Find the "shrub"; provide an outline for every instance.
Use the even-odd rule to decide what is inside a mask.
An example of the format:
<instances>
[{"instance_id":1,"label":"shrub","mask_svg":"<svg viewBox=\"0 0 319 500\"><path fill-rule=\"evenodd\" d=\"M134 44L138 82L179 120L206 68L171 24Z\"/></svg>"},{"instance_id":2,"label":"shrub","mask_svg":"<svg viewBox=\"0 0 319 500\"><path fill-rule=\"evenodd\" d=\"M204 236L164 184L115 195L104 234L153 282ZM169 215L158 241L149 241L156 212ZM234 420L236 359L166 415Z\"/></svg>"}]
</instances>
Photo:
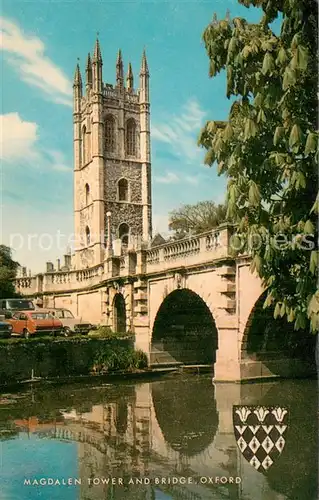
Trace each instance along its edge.
<instances>
[{"instance_id":1,"label":"shrub","mask_svg":"<svg viewBox=\"0 0 319 500\"><path fill-rule=\"evenodd\" d=\"M95 329L90 331L89 334L90 337L106 338L115 339L131 336L134 334L127 332L121 332L123 333L117 332L113 332L109 326L101 325L100 325Z\"/></svg>"},{"instance_id":2,"label":"shrub","mask_svg":"<svg viewBox=\"0 0 319 500\"><path fill-rule=\"evenodd\" d=\"M127 348L118 346L116 349L109 350L101 349L97 354L94 360L92 371L99 374L120 371L130 371L130 372L147 368L148 363L146 354L142 351L138 350L136 351L132 348Z\"/></svg>"}]
</instances>

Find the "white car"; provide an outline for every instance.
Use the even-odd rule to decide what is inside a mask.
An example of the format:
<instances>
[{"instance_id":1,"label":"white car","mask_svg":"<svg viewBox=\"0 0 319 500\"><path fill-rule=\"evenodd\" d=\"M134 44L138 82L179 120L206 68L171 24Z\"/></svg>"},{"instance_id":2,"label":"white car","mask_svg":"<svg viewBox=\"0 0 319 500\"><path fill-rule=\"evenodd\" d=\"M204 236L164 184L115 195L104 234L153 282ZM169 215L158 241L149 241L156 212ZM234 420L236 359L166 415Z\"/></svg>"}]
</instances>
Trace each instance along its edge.
<instances>
[{"instance_id":1,"label":"white car","mask_svg":"<svg viewBox=\"0 0 319 500\"><path fill-rule=\"evenodd\" d=\"M96 327L89 322L81 319L83 318L75 318L71 311L63 308L55 308L53 309L48 309L50 313L61 321L63 325L63 331L65 336L69 336L73 334L84 334L82 335L88 334L89 331Z\"/></svg>"}]
</instances>

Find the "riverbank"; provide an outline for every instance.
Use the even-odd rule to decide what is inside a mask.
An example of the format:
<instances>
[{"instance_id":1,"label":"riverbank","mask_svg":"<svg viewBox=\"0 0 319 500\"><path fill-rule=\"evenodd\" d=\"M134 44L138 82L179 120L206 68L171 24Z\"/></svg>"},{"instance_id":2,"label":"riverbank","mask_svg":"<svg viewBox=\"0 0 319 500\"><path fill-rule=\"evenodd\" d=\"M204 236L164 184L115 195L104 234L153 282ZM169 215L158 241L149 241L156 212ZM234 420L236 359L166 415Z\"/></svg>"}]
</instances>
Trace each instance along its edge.
<instances>
[{"instance_id":1,"label":"riverbank","mask_svg":"<svg viewBox=\"0 0 319 500\"><path fill-rule=\"evenodd\" d=\"M0 386L48 380L58 380L65 381L78 377L82 380L85 377L93 378L113 375L123 377L123 375L148 371L147 357L145 353L134 350L134 335L121 338L93 338L89 337L55 338L10 339L0 341L0 355L1 359L0 372Z\"/></svg>"}]
</instances>

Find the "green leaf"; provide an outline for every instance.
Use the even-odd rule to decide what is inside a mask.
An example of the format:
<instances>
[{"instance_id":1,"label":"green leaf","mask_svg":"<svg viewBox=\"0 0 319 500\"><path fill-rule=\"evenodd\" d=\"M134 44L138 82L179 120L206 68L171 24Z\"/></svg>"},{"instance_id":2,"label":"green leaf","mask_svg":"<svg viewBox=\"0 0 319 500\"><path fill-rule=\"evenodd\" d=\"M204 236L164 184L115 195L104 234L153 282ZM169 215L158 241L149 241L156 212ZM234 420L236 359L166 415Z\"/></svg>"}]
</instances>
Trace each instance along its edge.
<instances>
[{"instance_id":1,"label":"green leaf","mask_svg":"<svg viewBox=\"0 0 319 500\"><path fill-rule=\"evenodd\" d=\"M283 48L285 47L281 47L278 53L276 61L277 66L283 66L287 63L288 59L288 57L285 49Z\"/></svg>"},{"instance_id":2,"label":"green leaf","mask_svg":"<svg viewBox=\"0 0 319 500\"><path fill-rule=\"evenodd\" d=\"M316 198L316 199L310 211L310 213L313 213L318 214L319 212L319 193L318 191Z\"/></svg>"},{"instance_id":3,"label":"green leaf","mask_svg":"<svg viewBox=\"0 0 319 500\"><path fill-rule=\"evenodd\" d=\"M214 60L210 60L209 72L209 76L212 77L214 77L215 76L217 71L216 72L216 68L215 61Z\"/></svg>"},{"instance_id":4,"label":"green leaf","mask_svg":"<svg viewBox=\"0 0 319 500\"><path fill-rule=\"evenodd\" d=\"M278 126L277 126L275 132L273 142L275 146L279 143L280 139L283 137L284 133L284 127Z\"/></svg>"},{"instance_id":5,"label":"green leaf","mask_svg":"<svg viewBox=\"0 0 319 500\"><path fill-rule=\"evenodd\" d=\"M265 123L266 121L266 116L264 110L261 108L259 111L257 118L257 123L261 123L261 122Z\"/></svg>"},{"instance_id":6,"label":"green leaf","mask_svg":"<svg viewBox=\"0 0 319 500\"><path fill-rule=\"evenodd\" d=\"M311 221L308 219L305 224L303 229L304 233L309 234L314 234L314 227Z\"/></svg>"},{"instance_id":7,"label":"green leaf","mask_svg":"<svg viewBox=\"0 0 319 500\"><path fill-rule=\"evenodd\" d=\"M254 258L255 268L258 273L262 272L261 271L262 266L263 262L261 257L257 254Z\"/></svg>"},{"instance_id":8,"label":"green leaf","mask_svg":"<svg viewBox=\"0 0 319 500\"><path fill-rule=\"evenodd\" d=\"M281 306L279 302L277 302L274 310L274 317L275 319L279 316L281 308Z\"/></svg>"},{"instance_id":9,"label":"green leaf","mask_svg":"<svg viewBox=\"0 0 319 500\"><path fill-rule=\"evenodd\" d=\"M256 136L257 132L258 129L256 124L252 119L248 118L247 120L246 118L244 133L244 139L247 140L251 138Z\"/></svg>"},{"instance_id":10,"label":"green leaf","mask_svg":"<svg viewBox=\"0 0 319 500\"><path fill-rule=\"evenodd\" d=\"M207 165L211 166L214 162L216 158L214 151L211 147L206 153L204 159L204 164Z\"/></svg>"},{"instance_id":11,"label":"green leaf","mask_svg":"<svg viewBox=\"0 0 319 500\"><path fill-rule=\"evenodd\" d=\"M311 274L317 274L318 272L318 251L311 251L309 267Z\"/></svg>"},{"instance_id":12,"label":"green leaf","mask_svg":"<svg viewBox=\"0 0 319 500\"><path fill-rule=\"evenodd\" d=\"M294 86L297 80L297 78L295 70L294 70L288 66L287 66L284 73L283 82L283 90L286 91L290 86Z\"/></svg>"},{"instance_id":13,"label":"green leaf","mask_svg":"<svg viewBox=\"0 0 319 500\"><path fill-rule=\"evenodd\" d=\"M261 196L260 197L260 192L258 187L254 181L250 181L249 186L249 191L248 195L249 203L253 206L258 206L260 202Z\"/></svg>"},{"instance_id":14,"label":"green leaf","mask_svg":"<svg viewBox=\"0 0 319 500\"><path fill-rule=\"evenodd\" d=\"M317 145L318 139L317 134L313 133L314 132L309 132L307 138L304 152L307 155L313 152L317 151Z\"/></svg>"},{"instance_id":15,"label":"green leaf","mask_svg":"<svg viewBox=\"0 0 319 500\"><path fill-rule=\"evenodd\" d=\"M249 46L251 45L245 45L245 46L242 51L241 53L243 58L243 59L247 59L251 53L252 51L251 47Z\"/></svg>"},{"instance_id":16,"label":"green leaf","mask_svg":"<svg viewBox=\"0 0 319 500\"><path fill-rule=\"evenodd\" d=\"M292 147L301 145L302 139L302 132L300 127L298 124L294 124L291 130L290 136L289 139L289 145L292 149Z\"/></svg>"},{"instance_id":17,"label":"green leaf","mask_svg":"<svg viewBox=\"0 0 319 500\"><path fill-rule=\"evenodd\" d=\"M263 97L261 93L259 91L255 97L254 101L254 105L255 107L259 107L261 106L263 101Z\"/></svg>"},{"instance_id":18,"label":"green leaf","mask_svg":"<svg viewBox=\"0 0 319 500\"><path fill-rule=\"evenodd\" d=\"M285 315L286 311L286 307L285 303L282 303L280 310L280 314L279 312L280 317L283 317Z\"/></svg>"},{"instance_id":19,"label":"green leaf","mask_svg":"<svg viewBox=\"0 0 319 500\"><path fill-rule=\"evenodd\" d=\"M295 312L293 308L290 308L289 313L287 316L288 323L289 322L293 322L295 318Z\"/></svg>"},{"instance_id":20,"label":"green leaf","mask_svg":"<svg viewBox=\"0 0 319 500\"><path fill-rule=\"evenodd\" d=\"M226 127L225 128L223 132L223 138L225 142L227 142L231 140L233 136L233 129L230 123L228 122Z\"/></svg>"},{"instance_id":21,"label":"green leaf","mask_svg":"<svg viewBox=\"0 0 319 500\"><path fill-rule=\"evenodd\" d=\"M270 74L274 71L275 65L273 57L271 53L270 52L266 52L266 53L263 60L262 72L264 75L269 74Z\"/></svg>"}]
</instances>

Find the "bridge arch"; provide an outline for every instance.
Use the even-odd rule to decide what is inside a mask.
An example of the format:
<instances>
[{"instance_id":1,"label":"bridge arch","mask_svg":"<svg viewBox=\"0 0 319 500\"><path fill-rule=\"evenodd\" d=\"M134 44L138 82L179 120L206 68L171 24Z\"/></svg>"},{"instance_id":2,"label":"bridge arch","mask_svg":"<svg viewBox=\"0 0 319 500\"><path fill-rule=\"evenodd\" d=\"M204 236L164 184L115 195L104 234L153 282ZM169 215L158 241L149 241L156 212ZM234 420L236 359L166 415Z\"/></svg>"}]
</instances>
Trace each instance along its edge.
<instances>
[{"instance_id":1,"label":"bridge arch","mask_svg":"<svg viewBox=\"0 0 319 500\"><path fill-rule=\"evenodd\" d=\"M282 318L274 318L274 305L264 309L263 305L267 295L267 291L264 291L257 299L251 311L244 329L241 348L241 359L250 358L254 360L266 361L270 359L291 358L311 358L315 350L315 336L304 330L294 330L293 323L288 323L286 317Z\"/></svg>"},{"instance_id":2,"label":"bridge arch","mask_svg":"<svg viewBox=\"0 0 319 500\"><path fill-rule=\"evenodd\" d=\"M156 435L155 426L157 425L160 431L162 440L173 450L178 453L180 457L187 457L191 458L203 453L208 449L215 439L218 430L219 422L215 390L210 377L197 377L195 376L175 379L173 387L170 380L165 380L151 383L151 396L153 416L152 428ZM194 420L194 413L196 413L196 417Z\"/></svg>"},{"instance_id":3,"label":"bridge arch","mask_svg":"<svg viewBox=\"0 0 319 500\"><path fill-rule=\"evenodd\" d=\"M173 360L187 364L211 364L215 362L216 358L216 351L218 347L218 334L214 318L208 306L202 298L195 292L187 288L177 288L166 296L160 306L155 317L152 331L151 348L152 353L161 352L169 353Z\"/></svg>"}]
</instances>

